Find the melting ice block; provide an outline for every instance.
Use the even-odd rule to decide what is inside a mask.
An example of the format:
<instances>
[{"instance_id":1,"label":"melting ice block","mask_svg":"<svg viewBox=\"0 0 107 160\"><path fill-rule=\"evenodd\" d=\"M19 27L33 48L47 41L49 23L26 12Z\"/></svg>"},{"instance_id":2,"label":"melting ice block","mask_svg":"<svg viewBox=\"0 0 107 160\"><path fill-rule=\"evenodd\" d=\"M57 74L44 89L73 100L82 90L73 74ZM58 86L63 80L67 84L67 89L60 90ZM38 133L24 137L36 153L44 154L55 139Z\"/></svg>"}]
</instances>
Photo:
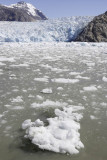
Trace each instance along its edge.
<instances>
[{"instance_id":1,"label":"melting ice block","mask_svg":"<svg viewBox=\"0 0 107 160\"><path fill-rule=\"evenodd\" d=\"M82 117L82 114L78 113L76 113L77 110L84 109L84 107L80 106L72 106L68 107L64 107L62 111L59 109L55 109L55 113L56 117L47 119L48 123L48 124L46 127L43 122L39 120L39 119L34 122L31 122L31 120L27 120L23 122L22 127L25 131L26 129L26 133L25 137L30 139L32 142L32 143L36 145L41 149L57 152L64 153L76 154L79 153L79 149L84 147L84 146L80 139L79 128L80 130L80 124L79 122Z\"/></svg>"}]
</instances>

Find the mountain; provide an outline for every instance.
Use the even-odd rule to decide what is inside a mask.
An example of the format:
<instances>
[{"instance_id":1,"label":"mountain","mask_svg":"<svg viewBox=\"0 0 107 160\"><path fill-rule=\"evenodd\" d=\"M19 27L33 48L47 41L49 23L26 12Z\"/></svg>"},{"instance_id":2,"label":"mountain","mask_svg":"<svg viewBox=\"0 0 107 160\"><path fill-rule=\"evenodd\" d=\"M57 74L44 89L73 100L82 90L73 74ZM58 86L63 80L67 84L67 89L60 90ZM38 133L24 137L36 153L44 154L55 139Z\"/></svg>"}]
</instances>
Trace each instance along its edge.
<instances>
[{"instance_id":1,"label":"mountain","mask_svg":"<svg viewBox=\"0 0 107 160\"><path fill-rule=\"evenodd\" d=\"M47 18L42 12L35 8L32 4L28 3L26 3L23 1L19 2L17 4L13 4L9 6L4 5L0 5L0 21L13 21L28 22L33 22L37 20L47 20Z\"/></svg>"},{"instance_id":2,"label":"mountain","mask_svg":"<svg viewBox=\"0 0 107 160\"><path fill-rule=\"evenodd\" d=\"M84 29L77 37L75 40L75 41L86 42L107 42L107 10L105 13L95 17Z\"/></svg>"}]
</instances>

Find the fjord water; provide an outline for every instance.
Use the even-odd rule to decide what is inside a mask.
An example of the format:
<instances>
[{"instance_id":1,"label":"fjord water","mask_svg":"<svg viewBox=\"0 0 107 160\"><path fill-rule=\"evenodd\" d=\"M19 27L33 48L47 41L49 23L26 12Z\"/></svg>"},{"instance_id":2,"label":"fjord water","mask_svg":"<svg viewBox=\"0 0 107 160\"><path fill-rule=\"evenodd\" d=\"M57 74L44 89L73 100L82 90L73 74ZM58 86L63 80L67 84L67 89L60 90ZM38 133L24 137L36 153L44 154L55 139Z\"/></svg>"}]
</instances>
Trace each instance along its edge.
<instances>
[{"instance_id":1,"label":"fjord water","mask_svg":"<svg viewBox=\"0 0 107 160\"><path fill-rule=\"evenodd\" d=\"M62 160L67 160L71 159L76 160L107 160L107 88L107 44L105 43L68 43L20 43L5 43L0 45L0 159L5 160L37 160L41 159ZM25 132L21 127L22 123L27 119L31 119L33 123L38 118L46 123L47 123L46 119L51 117L54 118L55 116L54 112L55 108L63 109L65 103L68 106L81 106L85 108L76 112L82 115L83 117L79 122L81 127L79 131L80 135L80 141L84 144L84 148L80 148L78 154L62 154L40 149L29 140L24 138ZM42 91L46 88L45 92Z\"/></svg>"}]
</instances>

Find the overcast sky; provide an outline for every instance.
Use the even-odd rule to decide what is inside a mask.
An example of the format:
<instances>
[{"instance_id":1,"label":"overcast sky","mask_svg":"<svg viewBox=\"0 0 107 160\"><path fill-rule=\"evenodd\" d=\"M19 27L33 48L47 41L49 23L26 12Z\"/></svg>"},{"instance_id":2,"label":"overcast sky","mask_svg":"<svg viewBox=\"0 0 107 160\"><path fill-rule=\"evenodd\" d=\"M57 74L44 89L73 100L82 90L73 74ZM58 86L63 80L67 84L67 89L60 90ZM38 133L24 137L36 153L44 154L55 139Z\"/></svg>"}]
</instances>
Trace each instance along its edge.
<instances>
[{"instance_id":1,"label":"overcast sky","mask_svg":"<svg viewBox=\"0 0 107 160\"><path fill-rule=\"evenodd\" d=\"M32 3L35 7L43 12L47 17L52 18L62 17L79 16L89 16L90 15L94 16L103 13L107 10L107 0L24 0L25 2ZM13 4L20 1L21 0L0 0L0 4L7 4L5 5Z\"/></svg>"}]
</instances>

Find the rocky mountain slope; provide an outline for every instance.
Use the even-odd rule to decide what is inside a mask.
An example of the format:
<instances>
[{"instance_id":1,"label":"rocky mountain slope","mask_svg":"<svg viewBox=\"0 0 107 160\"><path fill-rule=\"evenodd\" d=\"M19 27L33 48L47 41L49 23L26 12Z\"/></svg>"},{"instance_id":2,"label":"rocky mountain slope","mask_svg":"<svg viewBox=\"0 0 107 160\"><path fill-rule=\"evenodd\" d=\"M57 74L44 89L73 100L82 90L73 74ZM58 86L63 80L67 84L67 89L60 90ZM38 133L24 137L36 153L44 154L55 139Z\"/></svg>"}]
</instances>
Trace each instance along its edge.
<instances>
[{"instance_id":1,"label":"rocky mountain slope","mask_svg":"<svg viewBox=\"0 0 107 160\"><path fill-rule=\"evenodd\" d=\"M20 2L16 3L18 4L13 4L9 6L0 5L0 21L15 21L28 22L32 22L38 20L46 20L47 18L42 12L37 9L32 5L28 3L26 3L22 1Z\"/></svg>"},{"instance_id":2,"label":"rocky mountain slope","mask_svg":"<svg viewBox=\"0 0 107 160\"><path fill-rule=\"evenodd\" d=\"M75 41L86 42L107 42L107 10L105 13L95 17L84 29L77 37L75 40Z\"/></svg>"}]
</instances>

